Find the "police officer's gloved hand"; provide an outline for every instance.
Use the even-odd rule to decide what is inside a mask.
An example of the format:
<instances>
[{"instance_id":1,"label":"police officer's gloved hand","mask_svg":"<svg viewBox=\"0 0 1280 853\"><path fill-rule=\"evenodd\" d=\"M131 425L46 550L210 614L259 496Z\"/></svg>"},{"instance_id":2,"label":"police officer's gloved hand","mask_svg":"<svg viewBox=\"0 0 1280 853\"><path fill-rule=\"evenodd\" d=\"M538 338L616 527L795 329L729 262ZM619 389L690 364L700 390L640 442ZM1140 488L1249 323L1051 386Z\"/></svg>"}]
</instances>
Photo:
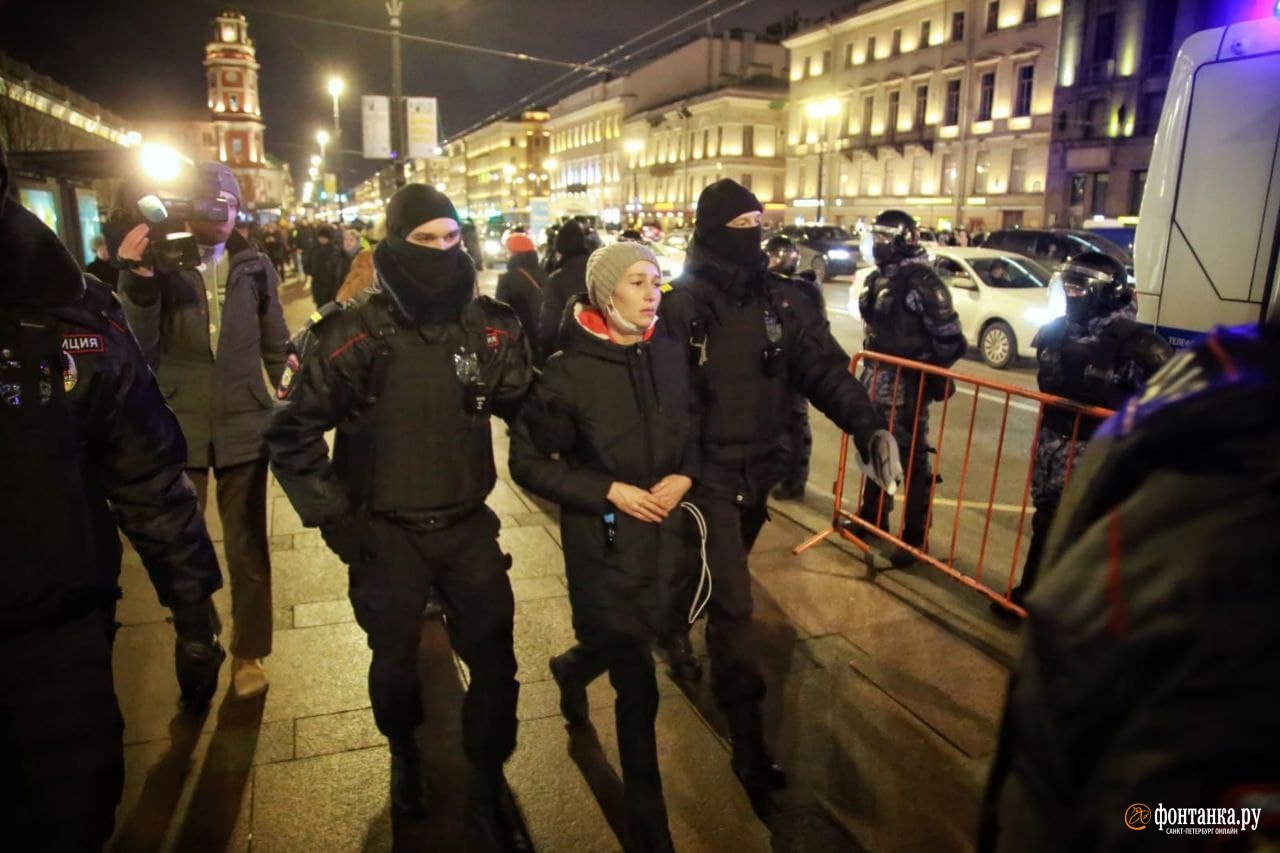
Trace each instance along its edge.
<instances>
[{"instance_id":1,"label":"police officer's gloved hand","mask_svg":"<svg viewBox=\"0 0 1280 853\"><path fill-rule=\"evenodd\" d=\"M173 616L176 634L175 653L175 669L180 691L180 704L183 710L198 713L206 709L216 691L219 671L226 654L216 638L221 625L211 600L207 599L194 605L184 605L173 608Z\"/></svg>"},{"instance_id":2,"label":"police officer's gloved hand","mask_svg":"<svg viewBox=\"0 0 1280 853\"><path fill-rule=\"evenodd\" d=\"M869 460L858 459L864 473L877 483L889 495L895 495L903 483L903 471L898 443L888 430L881 429L874 433L869 443Z\"/></svg>"},{"instance_id":3,"label":"police officer's gloved hand","mask_svg":"<svg viewBox=\"0 0 1280 853\"><path fill-rule=\"evenodd\" d=\"M355 565L359 560L366 527L358 514L349 514L334 522L321 526L320 531L325 544L347 565Z\"/></svg>"}]
</instances>

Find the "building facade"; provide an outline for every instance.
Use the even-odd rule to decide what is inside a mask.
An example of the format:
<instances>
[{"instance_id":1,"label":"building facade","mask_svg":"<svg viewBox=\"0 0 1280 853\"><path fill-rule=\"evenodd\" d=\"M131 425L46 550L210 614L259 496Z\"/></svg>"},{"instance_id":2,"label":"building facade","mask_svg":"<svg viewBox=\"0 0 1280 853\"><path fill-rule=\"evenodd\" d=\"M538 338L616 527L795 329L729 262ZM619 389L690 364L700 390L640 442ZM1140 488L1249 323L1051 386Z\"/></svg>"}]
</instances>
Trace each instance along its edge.
<instances>
[{"instance_id":1,"label":"building facade","mask_svg":"<svg viewBox=\"0 0 1280 853\"><path fill-rule=\"evenodd\" d=\"M1054 107L1054 130L1047 187L1047 217L1049 224L1078 227L1086 218L1136 216L1141 203L1157 125L1163 106L1173 60L1183 39L1200 29L1232 22L1231 16L1214 17L1229 4L1199 0L1072 0L1063 10L1058 84Z\"/></svg>"},{"instance_id":2,"label":"building facade","mask_svg":"<svg viewBox=\"0 0 1280 853\"><path fill-rule=\"evenodd\" d=\"M974 231L1043 224L1062 9L1062 0L894 0L864 7L859 13L784 41L790 52L791 98L787 141L790 147L786 183L788 219L854 225L887 208L902 208L917 216L924 225L946 228L962 226Z\"/></svg>"},{"instance_id":3,"label":"building facade","mask_svg":"<svg viewBox=\"0 0 1280 853\"><path fill-rule=\"evenodd\" d=\"M758 177L769 195L783 166L776 137L786 93L777 83L782 80L786 52L780 45L759 41L752 33L733 32L691 41L615 79L599 82L552 105L546 129L550 134L551 211L554 216L583 214L599 216L605 222L657 220L670 226L691 222L698 191L717 177Z\"/></svg>"},{"instance_id":4,"label":"building facade","mask_svg":"<svg viewBox=\"0 0 1280 853\"><path fill-rule=\"evenodd\" d=\"M638 113L625 123L623 148L626 177L626 220L634 224L657 222L664 230L691 225L696 202L703 188L721 178L730 177L753 191L765 206L766 218L780 222L785 207L786 139L786 85L779 79L772 84L732 86Z\"/></svg>"},{"instance_id":5,"label":"building facade","mask_svg":"<svg viewBox=\"0 0 1280 853\"><path fill-rule=\"evenodd\" d=\"M542 111L526 111L519 116L490 123L451 142L446 149L449 164L445 171L446 192L464 216L479 220L501 217L512 222L528 223L531 200L549 194L550 182L545 163L549 155L549 132L544 129L549 114Z\"/></svg>"}]
</instances>

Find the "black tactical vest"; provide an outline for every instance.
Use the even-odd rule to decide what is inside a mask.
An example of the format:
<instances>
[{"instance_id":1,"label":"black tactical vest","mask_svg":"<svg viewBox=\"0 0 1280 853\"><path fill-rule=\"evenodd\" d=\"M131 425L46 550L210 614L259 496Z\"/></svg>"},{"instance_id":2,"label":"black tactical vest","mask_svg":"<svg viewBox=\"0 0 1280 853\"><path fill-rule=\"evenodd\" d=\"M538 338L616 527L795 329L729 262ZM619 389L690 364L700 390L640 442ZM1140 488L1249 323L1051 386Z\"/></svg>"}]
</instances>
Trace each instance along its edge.
<instances>
[{"instance_id":1,"label":"black tactical vest","mask_svg":"<svg viewBox=\"0 0 1280 853\"><path fill-rule=\"evenodd\" d=\"M344 426L342 469L355 494L375 512L432 528L447 524L480 507L496 483L487 395L501 379L504 348L514 345L507 330L485 326L483 310L474 304L466 309L462 323L412 328L390 320L370 329L378 348L371 371L370 394L377 399L354 428Z\"/></svg>"}]
</instances>

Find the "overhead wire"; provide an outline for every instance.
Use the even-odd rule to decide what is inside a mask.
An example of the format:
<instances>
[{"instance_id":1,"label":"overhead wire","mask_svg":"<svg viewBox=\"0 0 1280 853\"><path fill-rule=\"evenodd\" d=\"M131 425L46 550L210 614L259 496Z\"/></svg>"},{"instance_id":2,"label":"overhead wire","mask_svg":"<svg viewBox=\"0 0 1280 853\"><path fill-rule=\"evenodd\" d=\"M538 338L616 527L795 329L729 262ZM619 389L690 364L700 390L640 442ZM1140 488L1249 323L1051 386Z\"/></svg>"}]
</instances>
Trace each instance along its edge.
<instances>
[{"instance_id":1,"label":"overhead wire","mask_svg":"<svg viewBox=\"0 0 1280 853\"><path fill-rule=\"evenodd\" d=\"M566 79L582 71L569 72L500 109L453 135L445 145L503 116L511 114L534 102L585 84L592 77L601 73L615 73L619 67L647 53L657 46L695 29L751 3L756 0L738 0L730 6L651 42L631 52L607 66L604 71L593 70L585 77L570 82ZM583 65L594 66L636 42L662 30L682 19L721 0L707 0L698 6L589 60Z\"/></svg>"}]
</instances>

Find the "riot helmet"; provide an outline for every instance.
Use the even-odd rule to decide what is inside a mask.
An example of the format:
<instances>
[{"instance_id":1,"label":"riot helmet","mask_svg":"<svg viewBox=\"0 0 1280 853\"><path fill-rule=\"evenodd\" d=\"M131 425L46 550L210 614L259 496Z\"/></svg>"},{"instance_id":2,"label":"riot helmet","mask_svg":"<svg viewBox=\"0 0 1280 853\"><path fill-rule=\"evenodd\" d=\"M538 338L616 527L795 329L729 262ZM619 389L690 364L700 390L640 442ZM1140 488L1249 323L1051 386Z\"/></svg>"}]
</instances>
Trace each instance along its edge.
<instances>
[{"instance_id":1,"label":"riot helmet","mask_svg":"<svg viewBox=\"0 0 1280 853\"><path fill-rule=\"evenodd\" d=\"M1127 270L1120 261L1102 252L1087 251L1068 259L1057 268L1051 281L1051 288L1061 288L1066 302L1066 317L1073 322L1082 323L1091 318L1106 316L1130 304L1133 299L1133 288L1129 283Z\"/></svg>"},{"instance_id":2,"label":"riot helmet","mask_svg":"<svg viewBox=\"0 0 1280 853\"><path fill-rule=\"evenodd\" d=\"M871 230L874 241L873 248L873 256L876 264L882 267L921 254L923 250L919 243L919 229L914 217L902 210L890 209L881 212L875 219Z\"/></svg>"},{"instance_id":3,"label":"riot helmet","mask_svg":"<svg viewBox=\"0 0 1280 853\"><path fill-rule=\"evenodd\" d=\"M770 271L785 275L795 275L798 269L800 256L799 252L792 240L783 235L776 235L768 240L765 246L765 251L768 256L768 267Z\"/></svg>"}]
</instances>

